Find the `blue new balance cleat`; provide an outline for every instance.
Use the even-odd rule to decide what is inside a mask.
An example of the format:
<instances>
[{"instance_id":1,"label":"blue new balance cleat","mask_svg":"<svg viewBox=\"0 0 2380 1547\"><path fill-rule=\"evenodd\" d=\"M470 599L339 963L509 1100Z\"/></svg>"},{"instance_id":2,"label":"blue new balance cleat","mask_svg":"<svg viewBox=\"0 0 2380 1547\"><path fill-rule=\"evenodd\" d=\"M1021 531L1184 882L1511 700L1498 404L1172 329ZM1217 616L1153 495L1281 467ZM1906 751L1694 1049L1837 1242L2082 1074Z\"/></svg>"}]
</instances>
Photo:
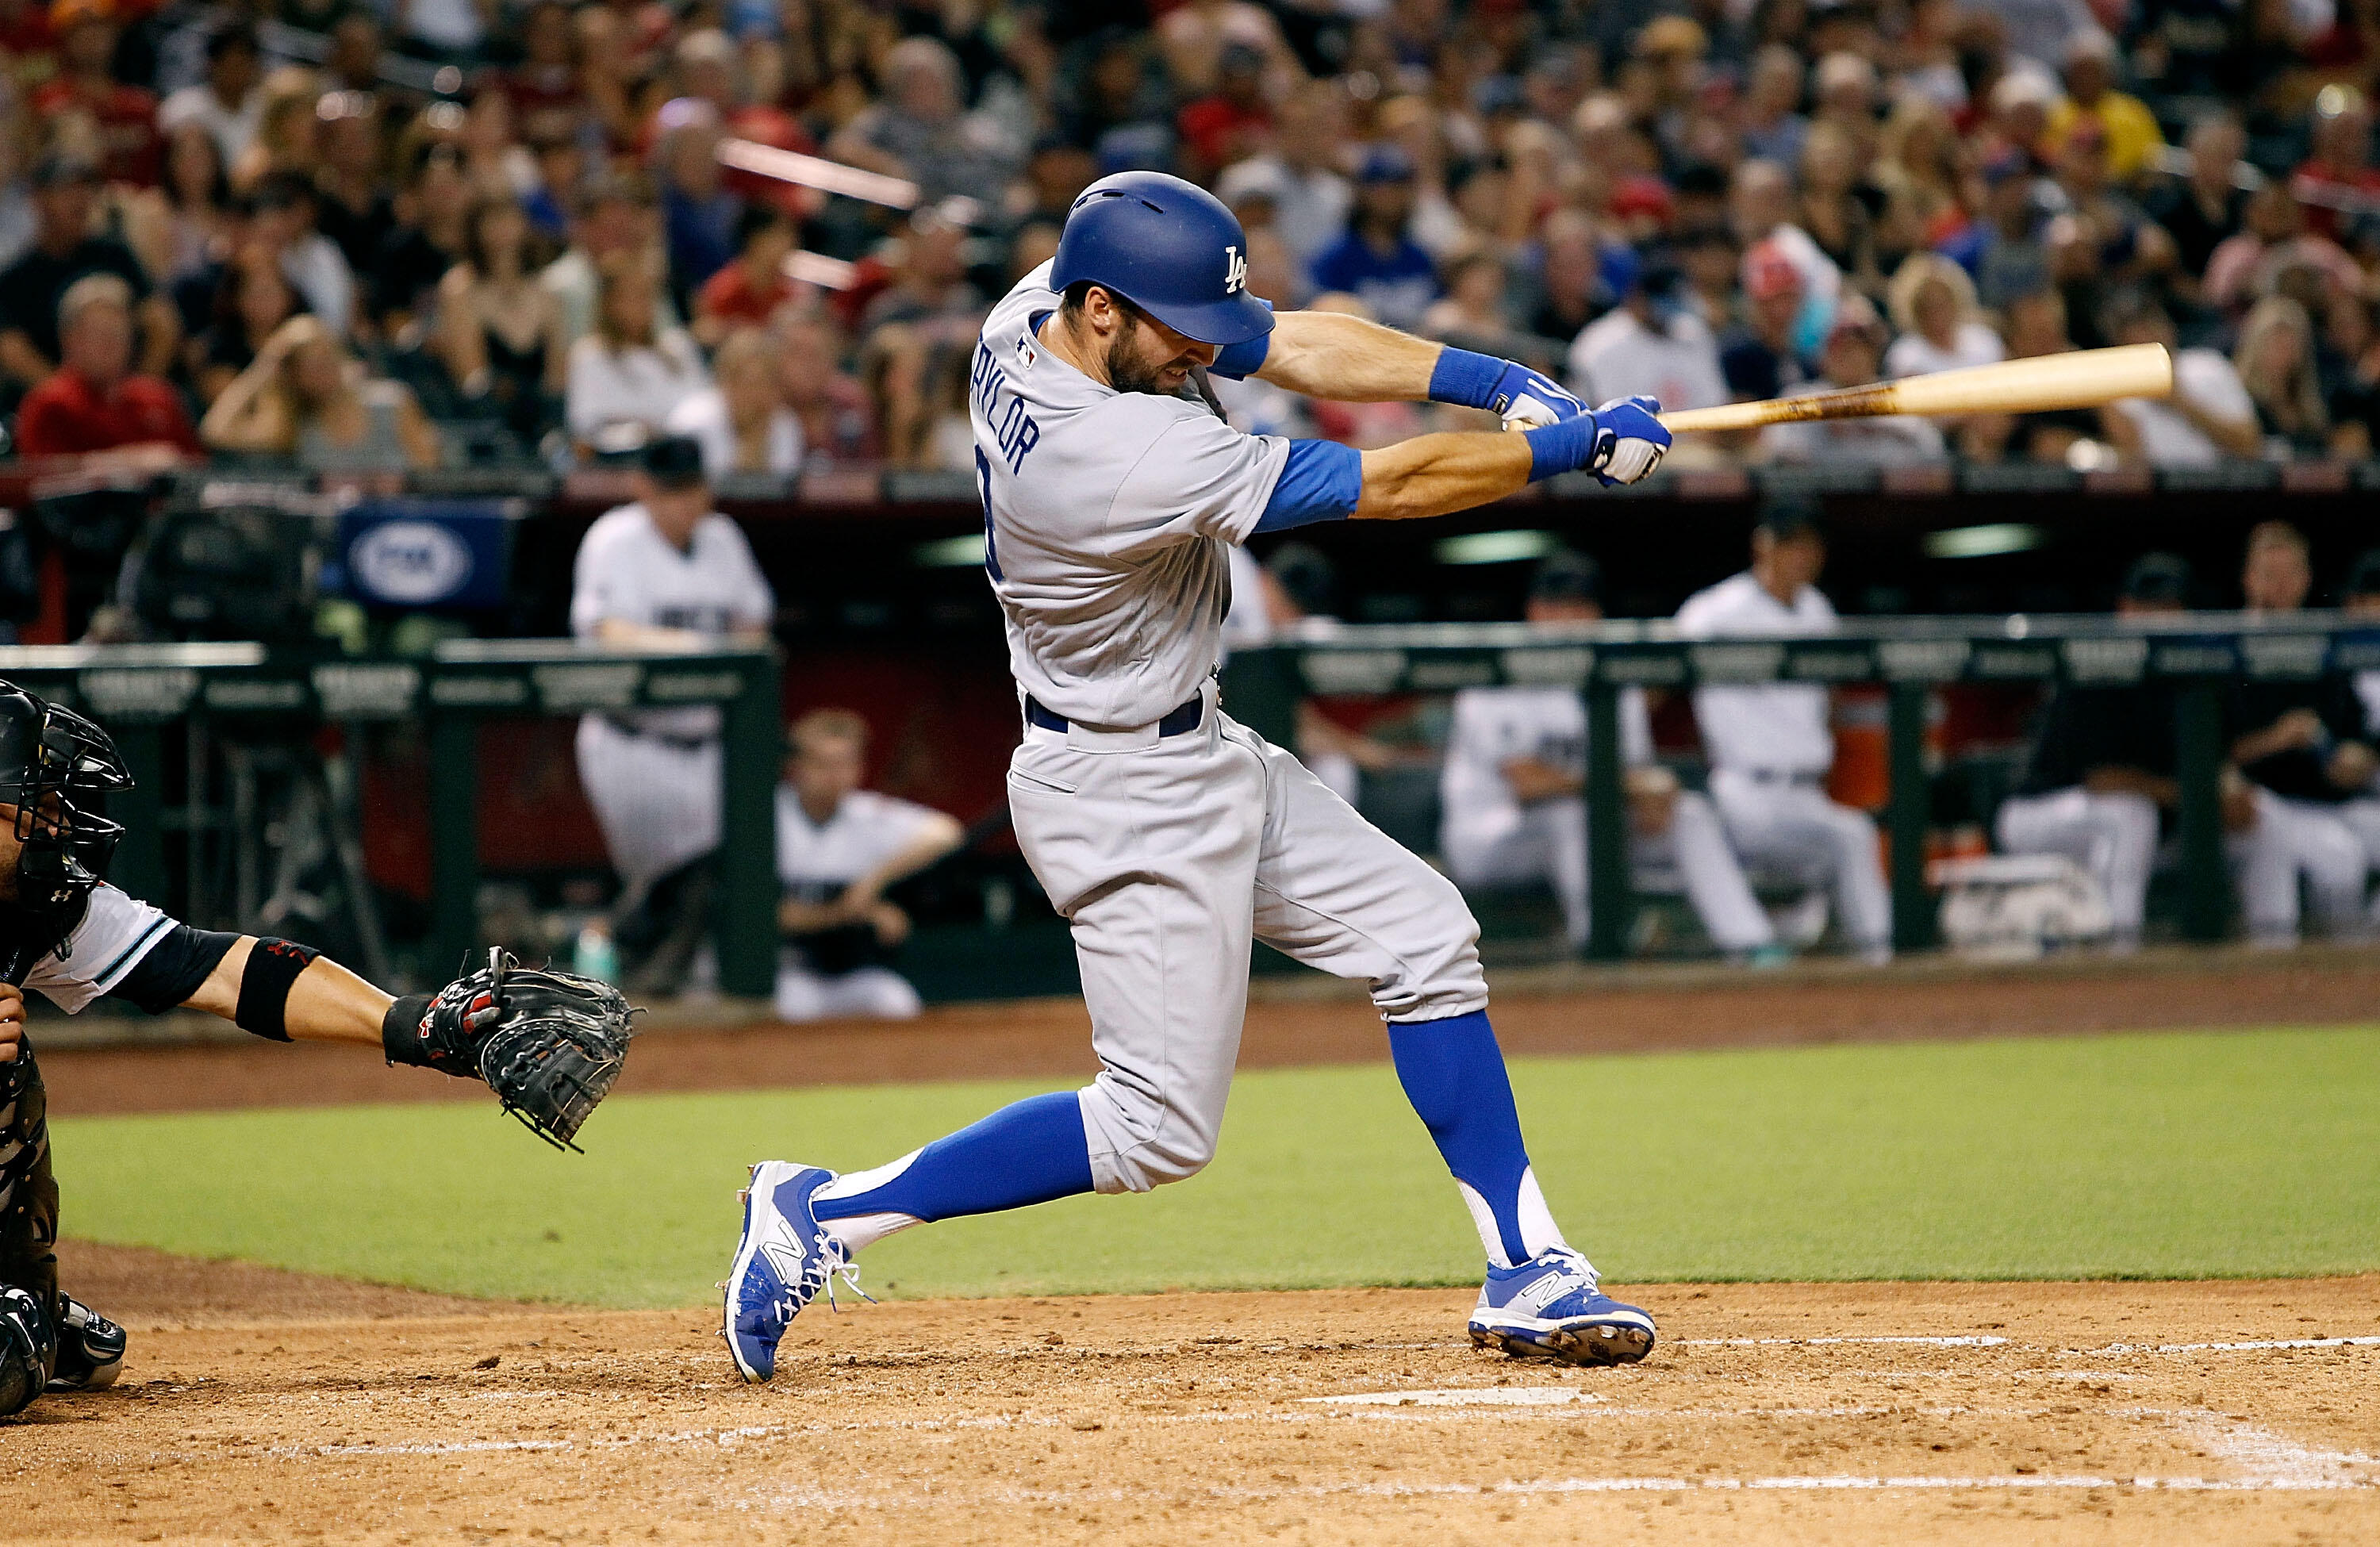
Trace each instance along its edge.
<instances>
[{"instance_id":1,"label":"blue new balance cleat","mask_svg":"<svg viewBox=\"0 0 2380 1547\"><path fill-rule=\"evenodd\" d=\"M739 1372L747 1383L765 1383L773 1376L777 1346L796 1315L824 1288L832 1305L831 1280L839 1275L857 1293L856 1272L846 1258L843 1245L820 1226L810 1207L814 1193L836 1175L828 1169L766 1161L752 1167L749 1188L739 1197L746 1208L743 1230L724 1288L722 1333Z\"/></svg>"},{"instance_id":2,"label":"blue new balance cleat","mask_svg":"<svg viewBox=\"0 0 2380 1547\"><path fill-rule=\"evenodd\" d=\"M1654 1320L1644 1309L1618 1302L1600 1293L1597 1272L1581 1253L1560 1247L1512 1269L1490 1268L1468 1326L1473 1343L1480 1347L1498 1347L1515 1358L1598 1366L1637 1362L1648 1354L1657 1339Z\"/></svg>"}]
</instances>

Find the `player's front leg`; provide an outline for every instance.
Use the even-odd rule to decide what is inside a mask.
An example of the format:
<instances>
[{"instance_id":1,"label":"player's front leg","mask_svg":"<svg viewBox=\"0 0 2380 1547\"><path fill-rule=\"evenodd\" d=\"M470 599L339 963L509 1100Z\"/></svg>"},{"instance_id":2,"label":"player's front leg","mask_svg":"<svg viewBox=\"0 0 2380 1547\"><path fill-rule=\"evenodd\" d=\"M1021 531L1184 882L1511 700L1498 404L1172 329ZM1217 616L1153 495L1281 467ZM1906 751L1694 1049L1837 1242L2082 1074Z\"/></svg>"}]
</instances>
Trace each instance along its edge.
<instances>
[{"instance_id":1,"label":"player's front leg","mask_svg":"<svg viewBox=\"0 0 2380 1547\"><path fill-rule=\"evenodd\" d=\"M1650 1313L1601 1294L1595 1267L1562 1237L1530 1166L1507 1069L1486 1011L1488 992L1475 950L1477 924L1452 883L1366 822L1287 754L1240 729L1264 759L1271 819L1258 870L1256 931L1264 941L1324 971L1366 981L1387 1021L1392 1059L1404 1092L1440 1151L1480 1234L1488 1269L1467 1328L1473 1342L1520 1357L1592 1366L1635 1362L1649 1354L1658 1334Z\"/></svg>"}]
</instances>

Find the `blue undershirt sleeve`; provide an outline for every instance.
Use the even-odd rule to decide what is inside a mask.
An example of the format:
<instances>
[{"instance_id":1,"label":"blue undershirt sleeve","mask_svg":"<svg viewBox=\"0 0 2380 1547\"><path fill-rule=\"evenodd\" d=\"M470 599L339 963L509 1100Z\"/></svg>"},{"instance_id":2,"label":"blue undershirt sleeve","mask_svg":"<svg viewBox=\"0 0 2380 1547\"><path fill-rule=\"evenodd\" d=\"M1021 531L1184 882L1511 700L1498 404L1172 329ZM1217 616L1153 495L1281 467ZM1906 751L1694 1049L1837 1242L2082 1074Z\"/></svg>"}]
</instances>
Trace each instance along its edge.
<instances>
[{"instance_id":1,"label":"blue undershirt sleeve","mask_svg":"<svg viewBox=\"0 0 2380 1547\"><path fill-rule=\"evenodd\" d=\"M1253 530L1267 533L1350 516L1362 496L1362 458L1357 449L1332 442L1303 439L1291 442L1289 454L1266 507Z\"/></svg>"},{"instance_id":2,"label":"blue undershirt sleeve","mask_svg":"<svg viewBox=\"0 0 2380 1547\"><path fill-rule=\"evenodd\" d=\"M1268 358L1270 335L1269 332L1247 341L1222 347L1208 369L1210 374L1239 380L1254 374ZM1271 302L1258 298L1269 312L1273 310Z\"/></svg>"}]
</instances>

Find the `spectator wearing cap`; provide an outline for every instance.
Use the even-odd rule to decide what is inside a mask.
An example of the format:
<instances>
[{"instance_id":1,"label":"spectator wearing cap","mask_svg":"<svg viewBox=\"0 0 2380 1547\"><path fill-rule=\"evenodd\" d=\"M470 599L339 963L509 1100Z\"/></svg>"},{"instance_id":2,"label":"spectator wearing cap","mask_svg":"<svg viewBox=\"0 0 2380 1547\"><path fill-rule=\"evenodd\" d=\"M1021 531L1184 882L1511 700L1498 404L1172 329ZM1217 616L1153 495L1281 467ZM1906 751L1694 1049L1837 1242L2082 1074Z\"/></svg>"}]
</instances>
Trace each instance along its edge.
<instances>
[{"instance_id":1,"label":"spectator wearing cap","mask_svg":"<svg viewBox=\"0 0 2380 1547\"><path fill-rule=\"evenodd\" d=\"M121 31L115 0L55 0L50 11L50 28L57 42L59 73L33 91L30 104L38 120L54 120L73 113L90 119L98 132L98 167L108 181L153 189L162 177L164 144L157 121L158 103L153 93L117 79L113 67Z\"/></svg>"},{"instance_id":2,"label":"spectator wearing cap","mask_svg":"<svg viewBox=\"0 0 2380 1547\"><path fill-rule=\"evenodd\" d=\"M2343 805L2369 790L2380 765L2366 737L2363 711L2350 677L2338 672L2302 679L2234 679L2227 688L2222 721L2232 761L2253 787L2254 819L2245 852L2235 854L2251 938L2259 944L2294 944L2300 933L2301 881L2311 896L2317 923L2335 938L2363 938L2371 932L2363 901L2372 858L2340 814ZM2284 521L2265 521L2250 531L2240 580L2246 612L2252 618L2282 620L2304 606L2313 578L2304 535Z\"/></svg>"},{"instance_id":3,"label":"spectator wearing cap","mask_svg":"<svg viewBox=\"0 0 2380 1547\"><path fill-rule=\"evenodd\" d=\"M169 93L157 109L159 132L168 137L186 125L198 125L213 139L225 172L241 159L259 130L263 105L261 55L253 30L241 22L225 22L208 36L206 46L206 79Z\"/></svg>"},{"instance_id":4,"label":"spectator wearing cap","mask_svg":"<svg viewBox=\"0 0 2380 1547\"><path fill-rule=\"evenodd\" d=\"M1537 880L1552 884L1572 949L1585 947L1591 929L1585 799L1588 725L1581 696L1569 687L1464 688L1454 698L1440 783L1440 849L1451 877L1466 890L1514 886ZM1771 923L1756 901L1707 798L1681 788L1676 775L1655 761L1647 701L1641 687L1621 689L1619 721L1633 861L1638 866L1674 866L1713 944L1734 957L1766 963L1781 958ZM1602 620L1600 567L1588 555L1560 550L1542 561L1533 577L1524 615L1532 628L1559 631Z\"/></svg>"},{"instance_id":5,"label":"spectator wearing cap","mask_svg":"<svg viewBox=\"0 0 2380 1547\"><path fill-rule=\"evenodd\" d=\"M204 456L175 389L159 377L131 373L134 330L130 287L115 274L95 272L72 283L60 298L58 325L63 357L59 369L28 394L17 416L17 450L27 457L79 456L117 465L157 468Z\"/></svg>"},{"instance_id":6,"label":"spectator wearing cap","mask_svg":"<svg viewBox=\"0 0 2380 1547\"><path fill-rule=\"evenodd\" d=\"M1218 185L1218 194L1229 203L1253 181L1261 181L1274 190L1275 207L1273 225L1301 268L1306 268L1344 232L1353 198L1352 187L1333 162L1345 140L1344 108L1341 90L1334 84L1316 81L1292 93L1277 109L1269 150L1225 169Z\"/></svg>"},{"instance_id":7,"label":"spectator wearing cap","mask_svg":"<svg viewBox=\"0 0 2380 1547\"><path fill-rule=\"evenodd\" d=\"M796 298L796 286L784 271L798 239L792 221L776 206L758 201L746 205L737 221L737 256L705 281L697 293L691 332L706 347L716 347L734 329L766 326L779 309Z\"/></svg>"},{"instance_id":8,"label":"spectator wearing cap","mask_svg":"<svg viewBox=\"0 0 2380 1547\"><path fill-rule=\"evenodd\" d=\"M1754 449L1756 457L1772 463L1834 466L1905 467L1943 462L1948 457L1942 432L1931 420L1907 416L1885 417L1772 424L1762 431ZM1821 390L1864 385L1877 381L1888 331L1864 295L1849 294L1839 304L1820 355L1821 374L1813 387Z\"/></svg>"},{"instance_id":9,"label":"spectator wearing cap","mask_svg":"<svg viewBox=\"0 0 2380 1547\"><path fill-rule=\"evenodd\" d=\"M1988 310L2002 311L2018 299L2047 287L2051 281L2048 249L2042 238L2044 218L2036 180L2025 153L2005 149L1988 160L1981 170L1985 190L1982 216L1969 231L1945 247L1946 254L1957 260L1973 274L1978 299Z\"/></svg>"},{"instance_id":10,"label":"spectator wearing cap","mask_svg":"<svg viewBox=\"0 0 2380 1547\"><path fill-rule=\"evenodd\" d=\"M617 933L626 982L649 993L675 993L709 930L721 833L722 711L710 706L587 714L577 737L577 771L622 883ZM629 650L688 650L766 639L775 603L739 527L714 509L698 445L689 437L663 435L647 445L634 477L635 501L599 517L583 538L574 563L570 628L582 640Z\"/></svg>"},{"instance_id":11,"label":"spectator wearing cap","mask_svg":"<svg viewBox=\"0 0 2380 1547\"><path fill-rule=\"evenodd\" d=\"M2255 407L2231 361L2217 350L2202 347L2180 348L2172 318L2155 302L2143 298L2121 310L2117 320L2116 341L2125 345L2161 344L2173 355L2174 391L2163 399L2128 399L2115 405L2134 433L2127 453L2153 467L2206 467L2228 457L2254 457L2263 444Z\"/></svg>"},{"instance_id":12,"label":"spectator wearing cap","mask_svg":"<svg viewBox=\"0 0 2380 1547\"><path fill-rule=\"evenodd\" d=\"M2068 41L2062 68L2064 93L2051 104L2046 120L2046 138L2054 146L2082 124L2096 129L2107 146L2107 173L2116 183L2130 186L2143 178L2166 143L2154 114L2140 99L2115 89L2116 43L2106 31L2095 26L2080 30Z\"/></svg>"},{"instance_id":13,"label":"spectator wearing cap","mask_svg":"<svg viewBox=\"0 0 2380 1547\"><path fill-rule=\"evenodd\" d=\"M301 314L283 324L211 406L200 426L200 437L210 448L279 460L309 472L392 476L439 466L443 457L439 436L408 389L395 381L373 377L318 317Z\"/></svg>"},{"instance_id":14,"label":"spectator wearing cap","mask_svg":"<svg viewBox=\"0 0 2380 1547\"><path fill-rule=\"evenodd\" d=\"M181 330L174 307L154 290L130 249L114 238L91 234L99 189L94 168L59 152L45 152L32 169L35 229L32 245L0 274L0 371L26 388L52 373L59 355L58 308L67 286L86 274L103 272L119 277L129 289L140 337L140 374L166 375L177 350Z\"/></svg>"},{"instance_id":15,"label":"spectator wearing cap","mask_svg":"<svg viewBox=\"0 0 2380 1547\"><path fill-rule=\"evenodd\" d=\"M995 207L1023 158L1024 146L992 116L965 107L960 65L947 44L932 37L916 36L904 39L886 53L881 69L882 95L846 122L829 144L829 153L839 160L917 183L923 201L933 202L957 194L988 208Z\"/></svg>"},{"instance_id":16,"label":"spectator wearing cap","mask_svg":"<svg viewBox=\"0 0 2380 1547\"><path fill-rule=\"evenodd\" d=\"M1744 298L1744 321L1723 336L1718 358L1730 394L1735 400L1758 401L1779 396L1803 384L1811 377L1801 358L1799 326L1806 298L1801 273L1773 241L1761 241L1746 251L1741 262L1741 286Z\"/></svg>"},{"instance_id":17,"label":"spectator wearing cap","mask_svg":"<svg viewBox=\"0 0 2380 1547\"><path fill-rule=\"evenodd\" d=\"M1889 959L1891 912L1876 825L1866 813L1833 802L1825 788L1835 753L1827 688L1808 683L1778 682L1765 685L1713 685L1695 689L1694 710L1710 771L1708 790L1736 852L1753 866L1767 868L1811 885L1830 887L1839 928L1848 946L1870 962ZM1834 608L1815 584L1824 566L1827 548L1813 508L1799 502L1776 502L1766 510L1753 534L1751 567L1689 598L1677 615L1677 630L1687 639L1832 634L1839 627Z\"/></svg>"},{"instance_id":18,"label":"spectator wearing cap","mask_svg":"<svg viewBox=\"0 0 2380 1547\"><path fill-rule=\"evenodd\" d=\"M1627 287L1622 303L1579 333L1567 358L1569 384L1590 403L1639 395L1654 397L1668 410L1716 406L1730 400L1710 328L1687 307L1682 272L1664 257L1645 262Z\"/></svg>"},{"instance_id":19,"label":"spectator wearing cap","mask_svg":"<svg viewBox=\"0 0 2380 1547\"><path fill-rule=\"evenodd\" d=\"M565 393L565 421L572 438L585 450L611 453L634 449L661 429L673 408L710 383L697 346L685 329L662 325L655 311L653 271L641 253L617 253L602 266L594 325L569 350Z\"/></svg>"},{"instance_id":20,"label":"spectator wearing cap","mask_svg":"<svg viewBox=\"0 0 2380 1547\"><path fill-rule=\"evenodd\" d=\"M2006 358L2003 341L1983 320L1973 281L1960 265L1937 254L1923 253L1910 256L1895 273L1888 289L1889 313L1899 334L1886 352L1882 374L1890 379L1995 363Z\"/></svg>"},{"instance_id":21,"label":"spectator wearing cap","mask_svg":"<svg viewBox=\"0 0 2380 1547\"><path fill-rule=\"evenodd\" d=\"M1399 149L1378 145L1367 155L1358 177L1352 212L1344 235L1313 260L1312 279L1318 290L1354 295L1385 325L1414 328L1439 293L1435 263L1408 233L1415 205L1416 171L1411 160Z\"/></svg>"},{"instance_id":22,"label":"spectator wearing cap","mask_svg":"<svg viewBox=\"0 0 2380 1547\"><path fill-rule=\"evenodd\" d=\"M2116 687L2061 683L2042 709L2022 779L1994 818L1998 845L2008 854L2063 854L2091 876L2106 901L2112 925L2111 949L2122 954L2137 948L2143 931L2146 893L2164 834L2172 824L2180 804L2175 688L2164 681L2145 680ZM2137 559L2124 574L2114 609L2118 619L2144 619L2180 615L2189 607L2191 579L2188 564L2171 554L2153 553ZM2252 831L2254 812L2244 784L2234 774L2225 790L2225 823L2238 834Z\"/></svg>"},{"instance_id":23,"label":"spectator wearing cap","mask_svg":"<svg viewBox=\"0 0 2380 1547\"><path fill-rule=\"evenodd\" d=\"M789 477L798 470L804 448L800 420L784 405L773 347L766 331L747 326L726 335L712 359L713 384L692 393L669 412L664 427L670 433L692 437L701 445L705 473L713 481L731 475Z\"/></svg>"}]
</instances>

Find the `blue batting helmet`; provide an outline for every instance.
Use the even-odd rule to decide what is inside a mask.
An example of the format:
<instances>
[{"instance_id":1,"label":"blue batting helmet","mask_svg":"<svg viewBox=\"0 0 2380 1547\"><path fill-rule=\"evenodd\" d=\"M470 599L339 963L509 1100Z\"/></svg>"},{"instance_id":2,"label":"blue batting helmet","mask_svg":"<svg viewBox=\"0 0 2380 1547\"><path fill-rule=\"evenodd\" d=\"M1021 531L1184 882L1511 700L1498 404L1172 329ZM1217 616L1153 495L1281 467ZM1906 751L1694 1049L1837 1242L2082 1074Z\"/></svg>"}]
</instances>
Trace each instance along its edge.
<instances>
[{"instance_id":1,"label":"blue batting helmet","mask_svg":"<svg viewBox=\"0 0 2380 1547\"><path fill-rule=\"evenodd\" d=\"M1246 342L1271 331L1272 312L1246 289L1246 239L1239 220L1215 196L1178 177L1150 171L1127 171L1092 183L1072 206L1053 262L1050 286L1061 291L1078 282L1092 281L1129 300L1188 338L1221 347Z\"/></svg>"}]
</instances>

